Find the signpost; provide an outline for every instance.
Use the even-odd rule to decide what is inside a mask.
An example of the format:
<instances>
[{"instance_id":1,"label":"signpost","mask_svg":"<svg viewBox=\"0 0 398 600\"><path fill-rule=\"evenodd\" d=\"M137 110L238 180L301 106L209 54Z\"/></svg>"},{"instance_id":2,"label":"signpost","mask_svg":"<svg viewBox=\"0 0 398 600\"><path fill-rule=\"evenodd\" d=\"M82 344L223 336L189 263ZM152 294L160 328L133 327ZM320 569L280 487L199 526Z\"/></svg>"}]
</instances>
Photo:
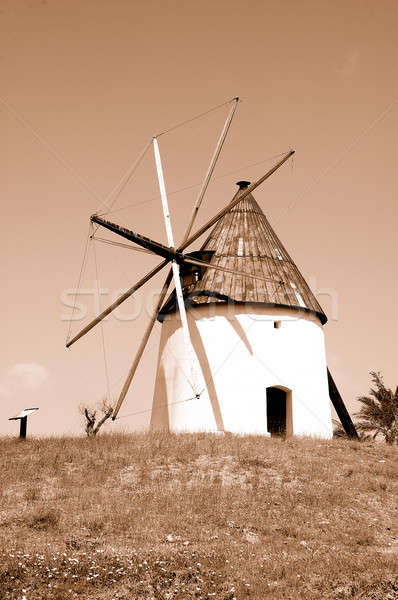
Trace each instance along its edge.
<instances>
[{"instance_id":1,"label":"signpost","mask_svg":"<svg viewBox=\"0 0 398 600\"><path fill-rule=\"evenodd\" d=\"M27 417L32 413L38 410L38 408L27 408L17 415L17 416L9 418L9 420L20 420L20 436L19 434L20 439L24 439L26 438L27 430Z\"/></svg>"}]
</instances>

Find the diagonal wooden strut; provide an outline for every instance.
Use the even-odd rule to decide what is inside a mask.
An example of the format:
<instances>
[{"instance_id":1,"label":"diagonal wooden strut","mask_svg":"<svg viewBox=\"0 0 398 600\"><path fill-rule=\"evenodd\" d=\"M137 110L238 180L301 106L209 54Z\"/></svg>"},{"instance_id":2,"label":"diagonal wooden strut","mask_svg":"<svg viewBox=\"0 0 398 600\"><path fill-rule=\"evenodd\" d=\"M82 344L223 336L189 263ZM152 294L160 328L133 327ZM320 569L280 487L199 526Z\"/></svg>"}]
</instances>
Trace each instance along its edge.
<instances>
[{"instance_id":1,"label":"diagonal wooden strut","mask_svg":"<svg viewBox=\"0 0 398 600\"><path fill-rule=\"evenodd\" d=\"M359 437L354 424L349 414L342 398L340 394L332 376L328 368L327 369L328 382L329 390L329 395L338 416L347 435L351 438L355 439L359 439Z\"/></svg>"}]
</instances>

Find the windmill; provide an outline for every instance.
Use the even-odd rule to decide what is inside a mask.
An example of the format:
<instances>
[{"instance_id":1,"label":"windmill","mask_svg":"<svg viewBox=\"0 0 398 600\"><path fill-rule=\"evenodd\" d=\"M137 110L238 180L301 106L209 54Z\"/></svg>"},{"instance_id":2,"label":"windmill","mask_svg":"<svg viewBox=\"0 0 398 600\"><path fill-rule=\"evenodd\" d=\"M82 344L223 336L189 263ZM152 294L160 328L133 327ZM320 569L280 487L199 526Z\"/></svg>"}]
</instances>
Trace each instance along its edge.
<instances>
[{"instance_id":1,"label":"windmill","mask_svg":"<svg viewBox=\"0 0 398 600\"><path fill-rule=\"evenodd\" d=\"M68 348L86 334L167 265L171 265L157 303L122 388L112 416L115 421L131 384L156 320L163 323L151 420L151 430L166 429L176 431L229 431L237 433L308 435L329 438L332 434L329 394L346 431L354 437L356 432L326 365L324 340L322 328L327 318L298 269L280 241L252 195L256 189L293 156L294 150L287 152L276 164L254 183L238 182L239 190L227 205L193 234L192 229L230 126L239 99L235 98L217 143L182 241L175 247L158 139L154 137L152 141L168 246L105 219L97 214L92 215L91 222L162 258L161 262L67 342ZM187 248L213 227L199 252L186 252ZM175 289L165 303L171 280Z\"/></svg>"}]
</instances>

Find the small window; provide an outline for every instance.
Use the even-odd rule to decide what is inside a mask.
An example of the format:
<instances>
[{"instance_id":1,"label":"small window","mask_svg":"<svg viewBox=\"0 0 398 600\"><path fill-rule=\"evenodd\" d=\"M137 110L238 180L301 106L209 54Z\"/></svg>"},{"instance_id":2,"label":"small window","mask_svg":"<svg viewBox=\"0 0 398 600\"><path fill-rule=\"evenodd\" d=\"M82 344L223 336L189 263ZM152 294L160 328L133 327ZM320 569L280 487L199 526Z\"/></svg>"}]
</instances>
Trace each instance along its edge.
<instances>
[{"instance_id":1,"label":"small window","mask_svg":"<svg viewBox=\"0 0 398 600\"><path fill-rule=\"evenodd\" d=\"M238 242L238 246L237 255L241 257L243 256L243 238L241 237L239 237Z\"/></svg>"},{"instance_id":2,"label":"small window","mask_svg":"<svg viewBox=\"0 0 398 600\"><path fill-rule=\"evenodd\" d=\"M277 329L281 328L281 321L274 321L274 328Z\"/></svg>"}]
</instances>

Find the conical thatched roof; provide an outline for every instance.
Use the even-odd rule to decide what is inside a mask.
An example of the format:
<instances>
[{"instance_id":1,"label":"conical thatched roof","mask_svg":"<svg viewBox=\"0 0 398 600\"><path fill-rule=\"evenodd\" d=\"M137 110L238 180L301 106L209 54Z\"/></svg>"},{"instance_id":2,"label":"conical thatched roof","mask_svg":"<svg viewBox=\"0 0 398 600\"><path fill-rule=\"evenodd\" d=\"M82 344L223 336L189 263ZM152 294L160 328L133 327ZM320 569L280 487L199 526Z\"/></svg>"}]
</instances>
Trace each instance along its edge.
<instances>
[{"instance_id":1,"label":"conical thatched roof","mask_svg":"<svg viewBox=\"0 0 398 600\"><path fill-rule=\"evenodd\" d=\"M288 307L316 313L323 324L328 320L326 316L292 259L275 233L253 196L249 194L217 222L200 251L212 253L210 263L233 270L258 275L267 279L267 281L257 280L210 269L206 269L201 279L184 286L184 295L187 300L187 306L215 302L257 303L267 305ZM162 310L160 315L175 310L175 303L172 296ZM238 182L239 188L237 195L241 194L243 189L248 186L248 182Z\"/></svg>"}]
</instances>

